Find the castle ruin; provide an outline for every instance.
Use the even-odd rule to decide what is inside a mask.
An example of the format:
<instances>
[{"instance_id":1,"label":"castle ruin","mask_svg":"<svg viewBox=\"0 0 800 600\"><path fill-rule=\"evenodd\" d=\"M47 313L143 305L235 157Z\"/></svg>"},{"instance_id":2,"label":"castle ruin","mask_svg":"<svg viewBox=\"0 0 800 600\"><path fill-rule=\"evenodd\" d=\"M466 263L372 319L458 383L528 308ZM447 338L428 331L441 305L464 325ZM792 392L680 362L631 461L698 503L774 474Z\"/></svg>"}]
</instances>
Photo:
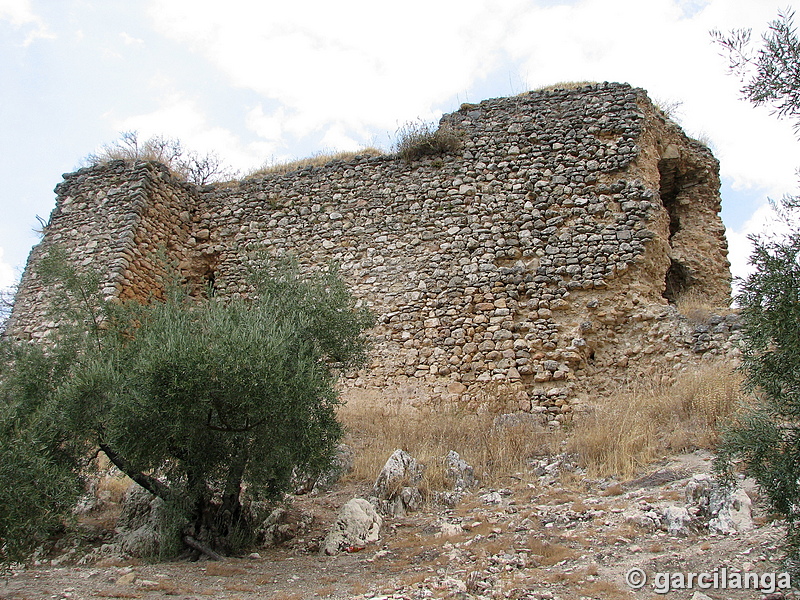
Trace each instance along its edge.
<instances>
[{"instance_id":1,"label":"castle ruin","mask_svg":"<svg viewBox=\"0 0 800 600\"><path fill-rule=\"evenodd\" d=\"M578 88L540 91L463 106L441 120L461 133L463 144L457 152L407 161L395 156L363 156L282 174L270 174L226 184L197 186L178 180L160 163L114 161L68 174L56 188L57 201L41 242L30 255L6 334L23 339L40 339L55 325L46 314L48 291L35 273L36 261L55 244L66 248L79 266L103 272L106 297L146 299L157 285L153 254L162 247L190 281L210 285L221 296L248 293L247 264L261 254L295 257L303 269L335 263L356 296L369 305L377 316L371 365L345 381L345 388L393 389L434 402L469 402L497 384L514 390L515 409L546 412L555 422L568 417L573 399L627 380L644 378L669 382L681 368L717 352L729 325L723 317L701 330L679 316L673 305L688 293L711 305L727 306L730 300L730 273L720 207L718 163L706 146L691 139L652 104L644 91L625 84L601 83Z\"/></svg>"}]
</instances>

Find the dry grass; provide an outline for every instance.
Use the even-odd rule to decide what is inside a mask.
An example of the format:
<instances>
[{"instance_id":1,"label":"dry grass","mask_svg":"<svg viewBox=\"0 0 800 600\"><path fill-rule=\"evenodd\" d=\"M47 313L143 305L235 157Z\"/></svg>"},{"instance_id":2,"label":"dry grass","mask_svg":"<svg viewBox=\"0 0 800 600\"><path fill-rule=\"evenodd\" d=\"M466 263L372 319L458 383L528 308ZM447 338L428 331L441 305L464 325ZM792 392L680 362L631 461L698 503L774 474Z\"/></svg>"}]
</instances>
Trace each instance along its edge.
<instances>
[{"instance_id":1,"label":"dry grass","mask_svg":"<svg viewBox=\"0 0 800 600\"><path fill-rule=\"evenodd\" d=\"M165 165L175 177L200 185L222 181L234 177L236 173L224 165L219 157L214 153L201 154L186 150L178 139L157 135L141 141L136 131L122 132L120 139L104 146L96 153L91 154L84 159L84 163L91 166L105 164L111 161L120 160L130 163L138 161L154 161Z\"/></svg>"},{"instance_id":2,"label":"dry grass","mask_svg":"<svg viewBox=\"0 0 800 600\"><path fill-rule=\"evenodd\" d=\"M302 169L310 166L317 167L323 166L333 161L347 161L351 160L357 156L379 156L385 153L379 149L372 147L367 147L356 151L324 152L320 152L309 157L281 163L268 164L246 175L245 179L277 174L283 174Z\"/></svg>"},{"instance_id":3,"label":"dry grass","mask_svg":"<svg viewBox=\"0 0 800 600\"><path fill-rule=\"evenodd\" d=\"M564 560L575 558L578 554L569 547L563 545L542 540L538 537L531 536L528 540L526 548L531 553L541 557L541 565L546 566L552 566Z\"/></svg>"},{"instance_id":4,"label":"dry grass","mask_svg":"<svg viewBox=\"0 0 800 600\"><path fill-rule=\"evenodd\" d=\"M624 590L614 583L603 581L595 581L582 588L581 592L586 594L589 597L596 597L605 598L609 600L634 598L635 596L628 590Z\"/></svg>"},{"instance_id":5,"label":"dry grass","mask_svg":"<svg viewBox=\"0 0 800 600\"><path fill-rule=\"evenodd\" d=\"M734 309L726 306L715 306L711 304L706 296L695 290L691 289L682 293L676 298L675 305L676 309L690 321L695 324L701 324L707 322L712 315L726 315L734 312Z\"/></svg>"},{"instance_id":6,"label":"dry grass","mask_svg":"<svg viewBox=\"0 0 800 600\"><path fill-rule=\"evenodd\" d=\"M131 479L122 473L115 469L107 469L104 473L98 480L95 492L96 497L102 501L120 505L125 494L133 483Z\"/></svg>"},{"instance_id":7,"label":"dry grass","mask_svg":"<svg viewBox=\"0 0 800 600\"><path fill-rule=\"evenodd\" d=\"M398 156L409 162L425 156L437 156L458 151L463 145L463 132L446 123L437 126L423 121L411 121L399 128L396 135L396 141L393 148Z\"/></svg>"},{"instance_id":8,"label":"dry grass","mask_svg":"<svg viewBox=\"0 0 800 600\"><path fill-rule=\"evenodd\" d=\"M591 476L600 477L612 476L631 477L643 466L670 453L677 453L702 448L713 449L718 439L718 430L723 421L733 414L745 397L741 390L741 378L729 365L718 363L705 366L681 376L676 384L670 387L657 386L641 388L614 396L601 402L592 413L577 424L568 445L571 451L576 452Z\"/></svg>"},{"instance_id":9,"label":"dry grass","mask_svg":"<svg viewBox=\"0 0 800 600\"><path fill-rule=\"evenodd\" d=\"M450 450L454 450L475 469L475 474L482 484L502 483L504 477L525 471L528 457L552 453L560 440L561 436L531 422L503 427L494 427L495 412L476 413L464 407L415 408L405 403L382 403L363 398L351 398L339 411L339 417L348 432L346 441L355 450L355 465L350 477L360 481L374 481L391 453L400 447L426 466L425 476L420 487L423 492L450 488L445 479L444 458Z\"/></svg>"},{"instance_id":10,"label":"dry grass","mask_svg":"<svg viewBox=\"0 0 800 600\"><path fill-rule=\"evenodd\" d=\"M592 81L564 81L537 88L533 91L550 91L562 89L569 90L579 89L587 86L596 84L598 82Z\"/></svg>"}]
</instances>

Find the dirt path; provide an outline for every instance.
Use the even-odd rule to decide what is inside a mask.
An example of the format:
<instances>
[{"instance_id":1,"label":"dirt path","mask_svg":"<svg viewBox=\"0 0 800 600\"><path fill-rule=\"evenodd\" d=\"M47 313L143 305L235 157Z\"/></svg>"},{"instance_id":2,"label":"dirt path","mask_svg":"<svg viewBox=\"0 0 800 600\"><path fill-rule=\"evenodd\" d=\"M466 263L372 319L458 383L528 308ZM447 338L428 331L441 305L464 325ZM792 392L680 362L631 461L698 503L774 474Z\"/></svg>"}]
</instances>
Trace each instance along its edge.
<instances>
[{"instance_id":1,"label":"dirt path","mask_svg":"<svg viewBox=\"0 0 800 600\"><path fill-rule=\"evenodd\" d=\"M329 557L316 553L321 538L343 502L365 491L350 483L327 495L297 497L293 508L315 514L315 527L303 537L244 558L229 559L224 562L180 562L153 564L107 559L92 565L39 566L16 570L0 582L0 599L178 598L186 600L200 598L297 600L310 599L409 599L444 598L461 599L568 600L646 598L690 599L700 592L715 600L763 598L766 594L754 589L714 589L701 586L714 580L673 581L667 594L657 573L704 573L735 584L734 570L763 576L777 569L782 528L766 519L758 502L754 502L754 529L741 533L711 535L706 528L690 527L677 535L649 523L646 518L667 506L684 507L684 491L693 474L708 472L710 456L698 452L655 467L648 476L620 485L582 480L575 476L556 477L519 474L506 489L474 491L452 509L431 508L404 518L386 518L380 543L359 552ZM644 570L649 582L634 592L624 577L633 568Z\"/></svg>"}]
</instances>

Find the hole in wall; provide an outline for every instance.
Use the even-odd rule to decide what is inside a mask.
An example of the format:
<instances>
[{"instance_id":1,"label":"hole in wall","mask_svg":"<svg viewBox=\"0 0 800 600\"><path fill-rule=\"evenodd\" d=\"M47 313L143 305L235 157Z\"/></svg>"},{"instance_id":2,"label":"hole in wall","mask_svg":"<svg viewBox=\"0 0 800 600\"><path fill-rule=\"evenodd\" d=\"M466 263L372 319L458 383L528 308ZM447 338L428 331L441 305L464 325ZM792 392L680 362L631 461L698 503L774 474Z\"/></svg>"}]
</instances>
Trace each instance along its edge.
<instances>
[{"instance_id":1,"label":"hole in wall","mask_svg":"<svg viewBox=\"0 0 800 600\"><path fill-rule=\"evenodd\" d=\"M678 168L678 159L669 158L660 160L658 164L658 168L660 176L660 199L669 216L669 239L671 240L674 236L681 228L680 218L678 214L678 197L681 187L681 180Z\"/></svg>"},{"instance_id":2,"label":"hole in wall","mask_svg":"<svg viewBox=\"0 0 800 600\"><path fill-rule=\"evenodd\" d=\"M670 266L666 273L665 284L665 289L662 295L673 305L678 298L690 288L692 280L690 272L687 267L678 261L671 259Z\"/></svg>"},{"instance_id":3,"label":"hole in wall","mask_svg":"<svg viewBox=\"0 0 800 600\"><path fill-rule=\"evenodd\" d=\"M668 241L672 249L673 239L681 229L681 219L680 215L681 207L679 199L681 195L686 193L686 189L694 185L692 170L687 168L687 165L681 162L680 153L674 146L668 146L664 152L662 159L658 161L660 199L667 213L669 219L668 232ZM692 273L686 265L671 257L669 267L665 275L665 284L662 296L671 304L675 304L678 298L692 287L693 281Z\"/></svg>"},{"instance_id":4,"label":"hole in wall","mask_svg":"<svg viewBox=\"0 0 800 600\"><path fill-rule=\"evenodd\" d=\"M210 297L214 297L216 294L216 271L210 268L205 274L203 278L205 283L206 294Z\"/></svg>"}]
</instances>

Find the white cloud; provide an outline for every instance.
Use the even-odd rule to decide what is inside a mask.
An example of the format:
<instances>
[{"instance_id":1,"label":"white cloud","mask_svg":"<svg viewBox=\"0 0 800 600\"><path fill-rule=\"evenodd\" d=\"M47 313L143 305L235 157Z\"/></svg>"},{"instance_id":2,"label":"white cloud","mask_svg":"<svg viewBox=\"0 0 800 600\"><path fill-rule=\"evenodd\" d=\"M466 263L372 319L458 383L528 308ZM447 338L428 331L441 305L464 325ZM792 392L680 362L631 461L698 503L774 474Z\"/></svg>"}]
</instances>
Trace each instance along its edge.
<instances>
[{"instance_id":1,"label":"white cloud","mask_svg":"<svg viewBox=\"0 0 800 600\"><path fill-rule=\"evenodd\" d=\"M125 32L122 32L119 34L123 42L127 45L140 45L144 44L144 40L140 38L136 38Z\"/></svg>"},{"instance_id":2,"label":"white cloud","mask_svg":"<svg viewBox=\"0 0 800 600\"><path fill-rule=\"evenodd\" d=\"M222 4L209 0L177 0L167 3L152 1L150 15L158 31L193 48L234 83L282 106L270 115L251 110L249 125L268 140L278 142L277 136L313 136L344 145L375 137L376 132L392 133L406 120L439 118L439 107L478 84L485 76L507 69L508 80L521 80L536 86L567 80L620 80L648 89L651 96L683 101L684 123L690 134L707 136L718 150L723 175L737 188L764 189L774 197L793 189L795 160L800 148L788 125L738 99L740 83L727 73L727 65L710 39L709 30L755 26L755 38L777 14L780 3L741 0L582 0L566 5L542 6L531 0L513 0L492 4L478 0L411 1L399 4L349 0L334 3L305 0L277 6L234 0Z\"/></svg>"},{"instance_id":3,"label":"white cloud","mask_svg":"<svg viewBox=\"0 0 800 600\"><path fill-rule=\"evenodd\" d=\"M0 291L8 288L17 283L17 277L14 268L9 264L4 261L4 249L0 246Z\"/></svg>"},{"instance_id":4,"label":"white cloud","mask_svg":"<svg viewBox=\"0 0 800 600\"><path fill-rule=\"evenodd\" d=\"M281 106L271 114L266 114L262 105L259 105L248 112L246 119L247 127L263 138L275 142L281 140L284 134L285 124L287 117L285 109Z\"/></svg>"},{"instance_id":5,"label":"white cloud","mask_svg":"<svg viewBox=\"0 0 800 600\"><path fill-rule=\"evenodd\" d=\"M50 31L42 19L37 15L33 11L30 0L0 0L0 20L8 20L14 27L28 29L28 34L23 45L28 46L36 39L40 38L49 39L54 39L55 37Z\"/></svg>"},{"instance_id":6,"label":"white cloud","mask_svg":"<svg viewBox=\"0 0 800 600\"><path fill-rule=\"evenodd\" d=\"M213 124L197 103L177 92L168 92L161 98L160 107L152 112L114 119L114 127L120 131L138 131L141 140L158 135L180 140L186 149L202 153L216 153L223 161L237 169L247 169L258 165L266 157L275 155L278 144L275 140L246 145L230 130Z\"/></svg>"},{"instance_id":7,"label":"white cloud","mask_svg":"<svg viewBox=\"0 0 800 600\"><path fill-rule=\"evenodd\" d=\"M438 117L434 106L466 88L500 62L503 36L511 10L521 2L508 2L493 8L482 2L426 2L419 0L398 4L352 0L334 3L306 1L266 6L240 0L220 3L182 0L155 7L151 11L158 30L193 47L239 86L250 89L271 100L277 100L287 108L287 130L300 136L320 132L334 120L350 130L367 127L394 131L398 119Z\"/></svg>"},{"instance_id":8,"label":"white cloud","mask_svg":"<svg viewBox=\"0 0 800 600\"><path fill-rule=\"evenodd\" d=\"M751 236L779 236L789 233L789 226L783 221L779 219L769 203L765 203L758 207L749 219L737 230L727 229L726 234L729 247L729 259L731 263L731 272L734 277L744 278L753 272L753 268L748 262L753 250L753 245L749 238Z\"/></svg>"}]
</instances>

